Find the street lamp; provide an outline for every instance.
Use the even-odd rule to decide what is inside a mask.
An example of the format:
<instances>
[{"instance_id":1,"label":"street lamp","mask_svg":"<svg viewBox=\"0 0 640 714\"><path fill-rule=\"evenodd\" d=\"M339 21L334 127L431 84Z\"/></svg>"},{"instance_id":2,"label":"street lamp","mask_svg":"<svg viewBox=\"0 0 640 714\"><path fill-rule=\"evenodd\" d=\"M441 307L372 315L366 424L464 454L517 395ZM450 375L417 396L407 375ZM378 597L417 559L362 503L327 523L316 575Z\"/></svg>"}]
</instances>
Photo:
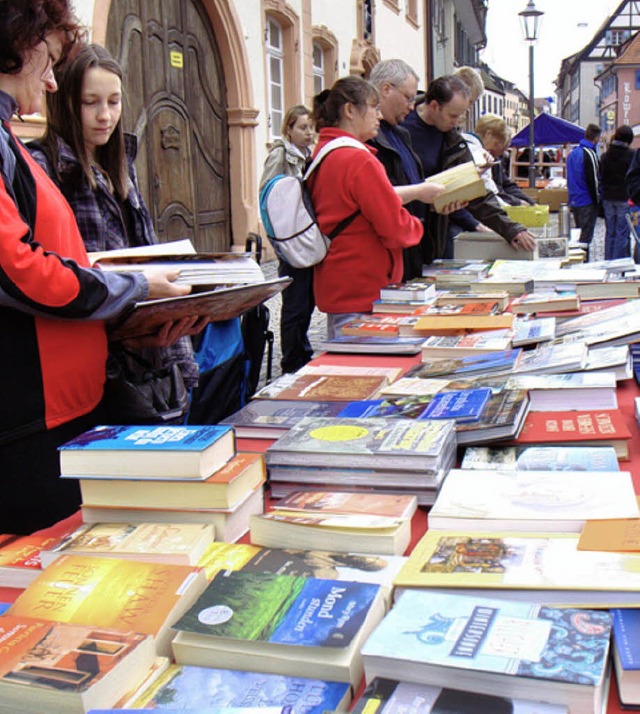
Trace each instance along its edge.
<instances>
[{"instance_id":1,"label":"street lamp","mask_svg":"<svg viewBox=\"0 0 640 714\"><path fill-rule=\"evenodd\" d=\"M521 20L525 41L529 44L529 188L535 188L536 182L535 151L534 128L535 109L534 104L534 45L537 40L540 26L541 18L544 13L536 8L533 0L529 0L525 10L518 13Z\"/></svg>"}]
</instances>

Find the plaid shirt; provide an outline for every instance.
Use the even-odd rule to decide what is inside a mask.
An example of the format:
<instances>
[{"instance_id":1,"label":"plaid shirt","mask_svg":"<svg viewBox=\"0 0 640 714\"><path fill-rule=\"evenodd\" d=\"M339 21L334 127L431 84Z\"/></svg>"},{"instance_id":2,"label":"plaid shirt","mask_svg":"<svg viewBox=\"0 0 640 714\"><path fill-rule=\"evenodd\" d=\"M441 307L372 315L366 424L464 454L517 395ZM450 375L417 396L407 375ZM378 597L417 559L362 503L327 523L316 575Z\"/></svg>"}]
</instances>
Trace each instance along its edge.
<instances>
[{"instance_id":1,"label":"plaid shirt","mask_svg":"<svg viewBox=\"0 0 640 714\"><path fill-rule=\"evenodd\" d=\"M104 174L94 166L93 170L97 186L93 191L85 178L79 163L69 146L58 137L57 171L60 177L59 188L73 209L87 252L111 250L133 246L150 245L158 242L149 212L138 189L134 163L137 152L137 141L135 135L125 134L125 143L129 172L129 184L126 205L130 219L130 228L128 232L121 205L111 191L109 182ZM161 351L162 361L168 363L179 363L187 388L197 387L198 369L193 354L190 338L184 337L168 348L155 348ZM33 142L28 146L33 156L49 175L55 177L47 154L38 142Z\"/></svg>"}]
</instances>

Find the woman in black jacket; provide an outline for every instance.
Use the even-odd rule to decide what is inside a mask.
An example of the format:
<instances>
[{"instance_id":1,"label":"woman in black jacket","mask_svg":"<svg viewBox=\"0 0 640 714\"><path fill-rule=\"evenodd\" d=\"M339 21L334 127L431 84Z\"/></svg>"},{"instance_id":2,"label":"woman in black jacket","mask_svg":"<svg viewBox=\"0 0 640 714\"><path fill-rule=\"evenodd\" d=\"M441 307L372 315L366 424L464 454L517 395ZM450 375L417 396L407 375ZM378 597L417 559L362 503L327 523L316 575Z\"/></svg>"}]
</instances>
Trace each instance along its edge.
<instances>
[{"instance_id":1,"label":"woman in black jacket","mask_svg":"<svg viewBox=\"0 0 640 714\"><path fill-rule=\"evenodd\" d=\"M633 151L630 147L634 137L633 131L630 126L623 125L617 128L609 148L600 160L601 174L602 199L606 229L605 242L605 260L611 260L630 256L630 231L626 217L628 211L627 194L625 183L625 178L633 157Z\"/></svg>"}]
</instances>

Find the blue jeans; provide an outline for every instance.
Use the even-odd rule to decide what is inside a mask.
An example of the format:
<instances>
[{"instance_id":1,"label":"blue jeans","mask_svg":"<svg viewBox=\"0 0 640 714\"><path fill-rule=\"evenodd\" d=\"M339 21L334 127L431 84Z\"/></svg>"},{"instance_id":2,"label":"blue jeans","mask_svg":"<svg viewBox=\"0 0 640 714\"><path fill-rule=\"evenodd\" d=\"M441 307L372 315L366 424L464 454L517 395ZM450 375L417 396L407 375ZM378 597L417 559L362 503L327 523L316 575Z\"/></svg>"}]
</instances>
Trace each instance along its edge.
<instances>
[{"instance_id":1,"label":"blue jeans","mask_svg":"<svg viewBox=\"0 0 640 714\"><path fill-rule=\"evenodd\" d=\"M626 218L628 211L628 205L626 201L603 200L603 204L606 229L605 242L605 260L611 260L630 256L630 230Z\"/></svg>"}]
</instances>

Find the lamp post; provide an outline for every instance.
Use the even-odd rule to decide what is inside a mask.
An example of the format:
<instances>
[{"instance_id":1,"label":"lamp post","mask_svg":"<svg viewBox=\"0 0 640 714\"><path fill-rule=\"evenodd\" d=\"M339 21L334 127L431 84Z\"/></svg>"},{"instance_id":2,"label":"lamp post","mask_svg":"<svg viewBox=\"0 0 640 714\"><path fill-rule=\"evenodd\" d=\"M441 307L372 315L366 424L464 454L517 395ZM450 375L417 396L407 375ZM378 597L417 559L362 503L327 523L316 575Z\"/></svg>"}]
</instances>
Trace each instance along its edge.
<instances>
[{"instance_id":1,"label":"lamp post","mask_svg":"<svg viewBox=\"0 0 640 714\"><path fill-rule=\"evenodd\" d=\"M535 188L536 182L535 151L534 128L535 109L534 104L534 45L538 38L541 18L544 13L536 8L533 0L529 0L525 9L519 13L523 30L525 40L529 45L529 188Z\"/></svg>"}]
</instances>

